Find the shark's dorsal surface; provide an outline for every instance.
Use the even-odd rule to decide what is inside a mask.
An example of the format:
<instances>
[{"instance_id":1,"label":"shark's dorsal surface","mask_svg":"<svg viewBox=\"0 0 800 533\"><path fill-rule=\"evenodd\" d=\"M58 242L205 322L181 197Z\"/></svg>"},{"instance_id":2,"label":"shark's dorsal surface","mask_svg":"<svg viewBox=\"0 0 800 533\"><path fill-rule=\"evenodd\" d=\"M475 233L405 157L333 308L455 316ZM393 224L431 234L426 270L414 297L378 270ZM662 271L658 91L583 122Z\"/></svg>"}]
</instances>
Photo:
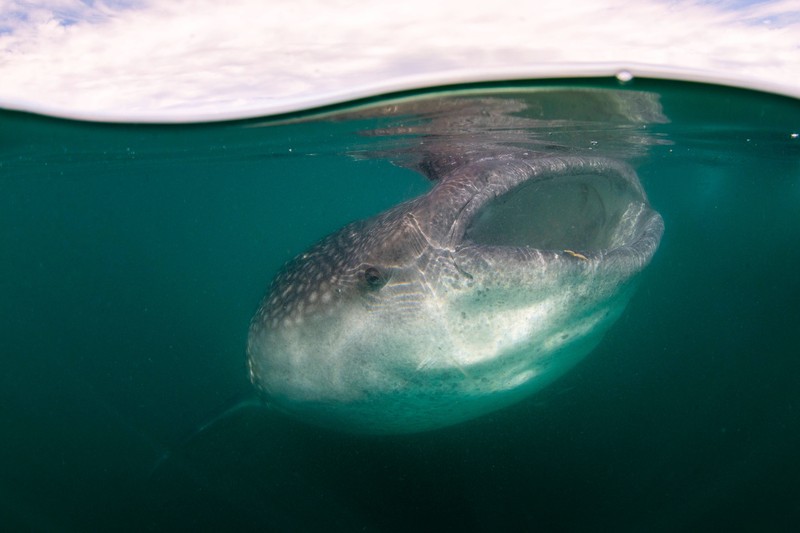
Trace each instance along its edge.
<instances>
[{"instance_id":1,"label":"shark's dorsal surface","mask_svg":"<svg viewBox=\"0 0 800 533\"><path fill-rule=\"evenodd\" d=\"M396 116L433 117L416 123L417 143L382 155L425 174L435 183L429 192L366 220L355 222L324 238L285 266L274 280L251 323L247 348L251 378L273 406L307 421L348 431L375 433L405 433L447 426L506 406L554 381L593 349L623 310L631 294L632 280L652 259L664 229L661 217L650 207L635 171L622 158L595 155L575 140L576 131L568 131L572 144L515 137L512 131L530 132L529 118L513 114L531 107L530 100L501 99L449 100L451 112L427 113L416 108L395 109ZM630 124L659 121L660 112L656 101L627 91L628 101L613 92L572 91L559 95L546 94L575 113L569 101L590 98L611 102ZM565 115L557 125L567 130L570 120L578 131L587 123ZM629 145L640 150L639 130L630 127ZM616 142L587 127L598 142ZM588 107L607 121L608 110ZM393 127L369 134L392 135ZM502 132L487 138L486 130ZM615 136L625 128L610 128Z\"/></svg>"}]
</instances>

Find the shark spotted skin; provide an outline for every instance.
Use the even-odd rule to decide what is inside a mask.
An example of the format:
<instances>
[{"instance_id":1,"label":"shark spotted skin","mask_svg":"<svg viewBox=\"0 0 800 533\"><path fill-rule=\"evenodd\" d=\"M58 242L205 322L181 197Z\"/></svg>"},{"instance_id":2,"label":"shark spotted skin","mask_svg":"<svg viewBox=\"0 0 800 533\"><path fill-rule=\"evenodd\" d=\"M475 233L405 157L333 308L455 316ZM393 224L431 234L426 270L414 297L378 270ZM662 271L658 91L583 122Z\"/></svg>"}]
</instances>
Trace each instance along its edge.
<instances>
[{"instance_id":1,"label":"shark spotted skin","mask_svg":"<svg viewBox=\"0 0 800 533\"><path fill-rule=\"evenodd\" d=\"M570 369L597 345L606 329L620 316L631 294L635 277L652 259L664 230L661 216L650 207L634 170L619 160L581 156L545 156L513 151L471 159L440 172L431 191L366 220L351 223L325 238L288 263L275 278L251 322L248 340L248 359L251 380L274 408L312 423L351 432L387 434L416 432L448 426L505 407L544 387Z\"/></svg>"}]
</instances>

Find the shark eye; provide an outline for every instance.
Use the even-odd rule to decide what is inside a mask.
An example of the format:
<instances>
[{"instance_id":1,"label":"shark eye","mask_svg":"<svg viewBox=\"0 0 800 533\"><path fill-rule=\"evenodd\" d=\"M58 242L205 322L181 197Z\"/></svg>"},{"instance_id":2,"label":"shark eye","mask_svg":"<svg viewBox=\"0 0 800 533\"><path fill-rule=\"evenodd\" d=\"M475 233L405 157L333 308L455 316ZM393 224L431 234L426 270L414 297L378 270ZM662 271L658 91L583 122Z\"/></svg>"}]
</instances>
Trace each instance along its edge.
<instances>
[{"instance_id":1,"label":"shark eye","mask_svg":"<svg viewBox=\"0 0 800 533\"><path fill-rule=\"evenodd\" d=\"M364 279L369 287L372 289L379 289L386 284L387 280L381 272L377 268L370 266L365 269L363 275Z\"/></svg>"}]
</instances>

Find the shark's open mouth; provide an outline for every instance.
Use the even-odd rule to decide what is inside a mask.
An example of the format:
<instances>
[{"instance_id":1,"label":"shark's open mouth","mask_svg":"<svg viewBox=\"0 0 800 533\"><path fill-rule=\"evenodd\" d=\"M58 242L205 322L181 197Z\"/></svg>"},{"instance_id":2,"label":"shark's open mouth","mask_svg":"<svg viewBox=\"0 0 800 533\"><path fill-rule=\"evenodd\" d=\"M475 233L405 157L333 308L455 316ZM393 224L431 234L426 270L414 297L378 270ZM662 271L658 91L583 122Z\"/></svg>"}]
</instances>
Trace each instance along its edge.
<instances>
[{"instance_id":1,"label":"shark's open mouth","mask_svg":"<svg viewBox=\"0 0 800 533\"><path fill-rule=\"evenodd\" d=\"M640 194L616 175L574 175L540 180L529 180L509 192L490 201L477 213L467 228L465 237L474 243L499 246L525 246L540 249L598 251L620 245L614 240L621 223L630 205L644 202Z\"/></svg>"},{"instance_id":2,"label":"shark's open mouth","mask_svg":"<svg viewBox=\"0 0 800 533\"><path fill-rule=\"evenodd\" d=\"M517 179L496 187L487 187L488 194L477 195L465 207L457 224L463 228L463 241L482 247L521 247L541 250L574 251L583 254L605 253L635 244L646 233L649 225L660 220L654 212L649 209L645 195L633 170L622 163L603 159L559 158L550 160L544 159L531 163L531 169Z\"/></svg>"}]
</instances>

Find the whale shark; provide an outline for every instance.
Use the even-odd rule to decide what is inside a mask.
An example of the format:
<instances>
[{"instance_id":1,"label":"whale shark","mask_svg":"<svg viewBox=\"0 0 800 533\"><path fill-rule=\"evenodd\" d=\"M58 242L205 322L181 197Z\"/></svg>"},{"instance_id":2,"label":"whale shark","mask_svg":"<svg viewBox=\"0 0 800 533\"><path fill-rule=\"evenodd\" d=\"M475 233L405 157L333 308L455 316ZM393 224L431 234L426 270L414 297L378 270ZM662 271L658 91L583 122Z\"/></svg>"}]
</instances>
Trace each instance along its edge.
<instances>
[{"instance_id":1,"label":"whale shark","mask_svg":"<svg viewBox=\"0 0 800 533\"><path fill-rule=\"evenodd\" d=\"M532 150L516 145L478 147L471 138L466 145L443 144L412 164L434 183L428 193L393 207L369 219L353 222L330 234L287 263L274 278L250 323L246 355L251 381L270 407L310 423L355 433L386 434L412 433L450 426L511 405L552 383L592 351L625 308L638 276L656 253L664 228L662 217L651 207L634 168L624 160L550 147Z\"/></svg>"}]
</instances>

